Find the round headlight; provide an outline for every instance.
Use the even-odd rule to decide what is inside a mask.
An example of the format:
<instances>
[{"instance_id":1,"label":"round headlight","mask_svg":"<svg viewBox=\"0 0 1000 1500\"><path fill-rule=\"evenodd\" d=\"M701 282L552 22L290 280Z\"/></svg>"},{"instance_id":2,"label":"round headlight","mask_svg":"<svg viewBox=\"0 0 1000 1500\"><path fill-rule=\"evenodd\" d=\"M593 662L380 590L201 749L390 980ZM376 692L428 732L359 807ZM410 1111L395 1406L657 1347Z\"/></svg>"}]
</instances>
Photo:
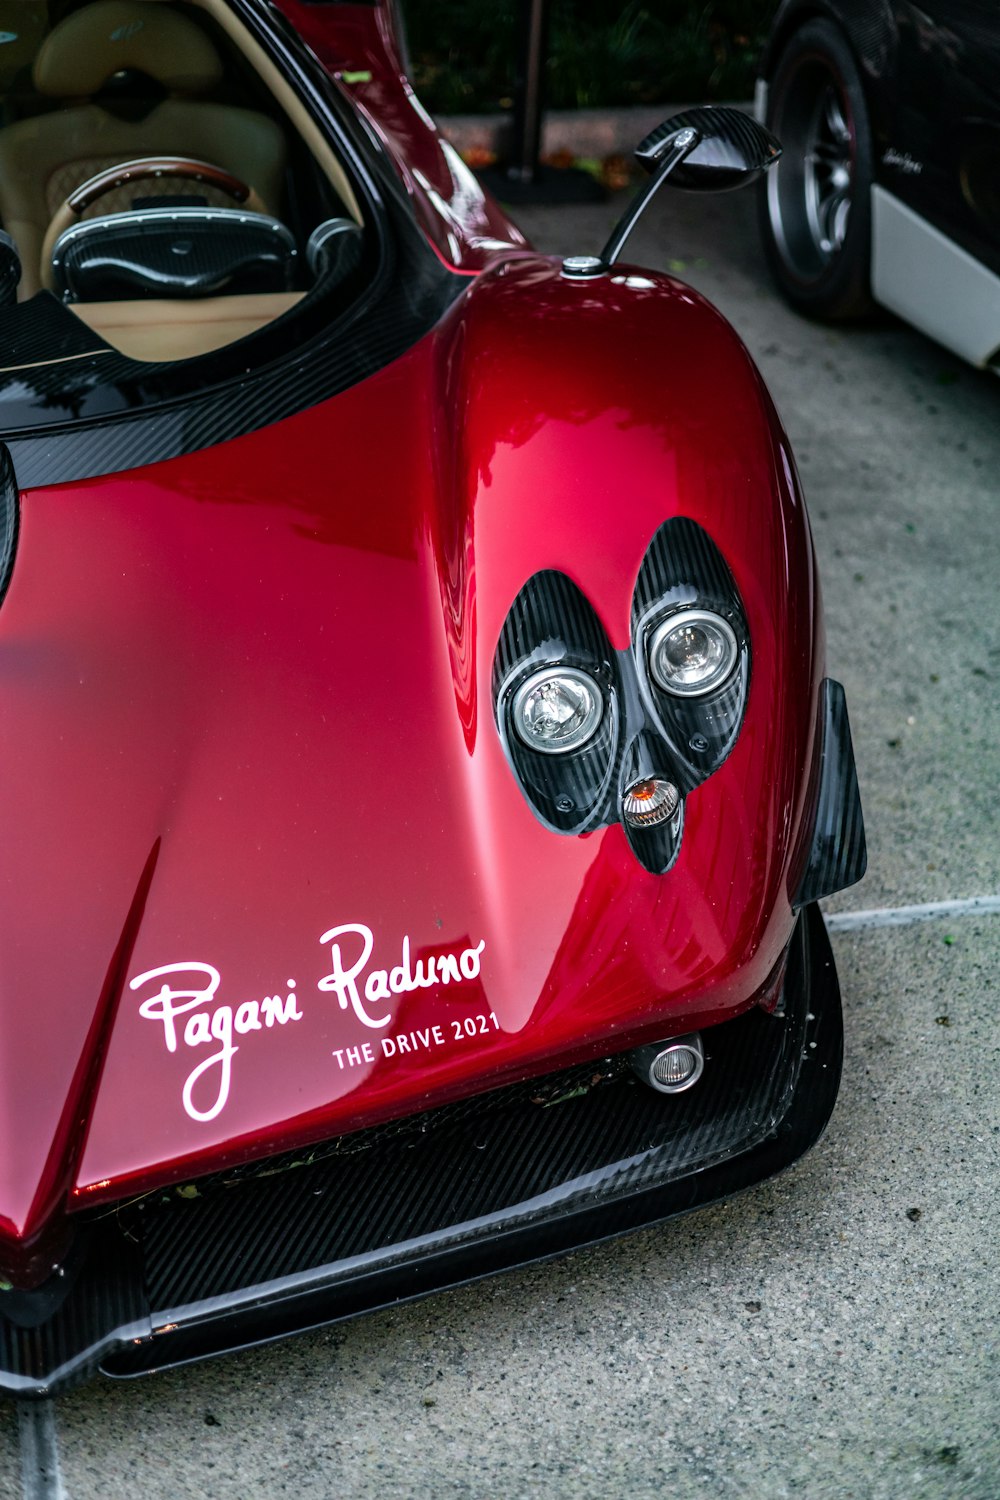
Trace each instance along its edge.
<instances>
[{"instance_id":1,"label":"round headlight","mask_svg":"<svg viewBox=\"0 0 1000 1500\"><path fill-rule=\"evenodd\" d=\"M738 647L734 632L726 620L717 614L700 610L686 610L668 617L653 633L649 647L649 668L654 681L667 692L682 696L700 696L721 685L732 673L738 657Z\"/></svg>"},{"instance_id":2,"label":"round headlight","mask_svg":"<svg viewBox=\"0 0 1000 1500\"><path fill-rule=\"evenodd\" d=\"M604 709L603 695L597 682L583 671L568 667L551 667L535 672L517 689L512 706L513 723L519 738L529 747L547 754L565 753L579 748L591 739L600 725Z\"/></svg>"}]
</instances>

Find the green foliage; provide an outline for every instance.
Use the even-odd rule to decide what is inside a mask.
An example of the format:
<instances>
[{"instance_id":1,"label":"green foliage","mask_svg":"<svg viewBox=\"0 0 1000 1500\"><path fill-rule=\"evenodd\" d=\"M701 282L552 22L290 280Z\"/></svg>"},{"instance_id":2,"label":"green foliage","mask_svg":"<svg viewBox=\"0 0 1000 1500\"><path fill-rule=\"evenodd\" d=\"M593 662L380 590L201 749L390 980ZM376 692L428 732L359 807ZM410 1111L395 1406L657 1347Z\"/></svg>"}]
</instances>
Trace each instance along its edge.
<instances>
[{"instance_id":1,"label":"green foliage","mask_svg":"<svg viewBox=\"0 0 1000 1500\"><path fill-rule=\"evenodd\" d=\"M610 107L633 104L747 98L752 93L754 64L775 7L775 0L633 0L618 6L607 0L552 0L545 101L552 108ZM426 104L436 113L488 112L509 107L514 93L519 0L405 0L405 12L416 88Z\"/></svg>"}]
</instances>

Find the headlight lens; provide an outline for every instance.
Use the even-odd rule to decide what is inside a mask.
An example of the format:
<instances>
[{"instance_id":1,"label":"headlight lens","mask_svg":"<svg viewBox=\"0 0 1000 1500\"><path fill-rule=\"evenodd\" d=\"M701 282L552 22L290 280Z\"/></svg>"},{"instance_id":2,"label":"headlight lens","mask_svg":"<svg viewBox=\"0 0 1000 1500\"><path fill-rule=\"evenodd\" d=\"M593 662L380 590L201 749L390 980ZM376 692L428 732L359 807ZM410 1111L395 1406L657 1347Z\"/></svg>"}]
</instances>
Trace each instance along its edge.
<instances>
[{"instance_id":1,"label":"headlight lens","mask_svg":"<svg viewBox=\"0 0 1000 1500\"><path fill-rule=\"evenodd\" d=\"M665 691L681 696L698 696L718 687L730 676L738 658L738 647L734 632L726 620L717 614L700 610L686 610L669 616L653 633L649 647L649 667L653 680Z\"/></svg>"},{"instance_id":2,"label":"headlight lens","mask_svg":"<svg viewBox=\"0 0 1000 1500\"><path fill-rule=\"evenodd\" d=\"M517 689L512 706L513 723L519 738L531 748L546 754L559 754L578 749L591 739L600 725L604 710L603 695L597 682L585 672L569 667L552 667L535 672Z\"/></svg>"}]
</instances>

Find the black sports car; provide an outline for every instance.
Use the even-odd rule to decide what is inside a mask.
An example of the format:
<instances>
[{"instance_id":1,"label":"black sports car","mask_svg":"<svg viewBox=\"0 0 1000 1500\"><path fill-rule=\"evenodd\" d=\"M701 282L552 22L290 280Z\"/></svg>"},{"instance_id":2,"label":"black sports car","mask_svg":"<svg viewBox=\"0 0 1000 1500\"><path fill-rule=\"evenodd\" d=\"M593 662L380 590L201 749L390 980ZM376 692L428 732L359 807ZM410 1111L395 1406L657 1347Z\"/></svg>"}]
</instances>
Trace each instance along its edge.
<instances>
[{"instance_id":1,"label":"black sports car","mask_svg":"<svg viewBox=\"0 0 1000 1500\"><path fill-rule=\"evenodd\" d=\"M786 297L804 312L832 319L861 316L878 302L974 364L1000 369L1000 5L994 0L783 0L758 70L757 113L781 139L785 154L761 191L762 230L769 262Z\"/></svg>"}]
</instances>

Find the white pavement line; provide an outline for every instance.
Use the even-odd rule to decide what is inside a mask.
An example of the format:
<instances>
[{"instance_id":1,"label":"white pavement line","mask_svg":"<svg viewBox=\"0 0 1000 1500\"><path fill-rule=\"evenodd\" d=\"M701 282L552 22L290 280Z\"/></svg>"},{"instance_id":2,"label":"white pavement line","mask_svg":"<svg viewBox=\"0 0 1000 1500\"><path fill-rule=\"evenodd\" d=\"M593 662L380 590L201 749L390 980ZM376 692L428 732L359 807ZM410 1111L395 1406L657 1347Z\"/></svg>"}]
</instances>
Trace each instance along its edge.
<instances>
[{"instance_id":1,"label":"white pavement line","mask_svg":"<svg viewBox=\"0 0 1000 1500\"><path fill-rule=\"evenodd\" d=\"M22 1486L23 1500L68 1500L60 1471L54 1404L51 1400L35 1401L23 1400L18 1405L22 1467Z\"/></svg>"},{"instance_id":2,"label":"white pavement line","mask_svg":"<svg viewBox=\"0 0 1000 1500\"><path fill-rule=\"evenodd\" d=\"M850 931L863 929L911 925L933 919L991 914L1000 914L1000 896L980 896L958 900L853 912L845 912L825 916L827 928L832 931Z\"/></svg>"}]
</instances>

